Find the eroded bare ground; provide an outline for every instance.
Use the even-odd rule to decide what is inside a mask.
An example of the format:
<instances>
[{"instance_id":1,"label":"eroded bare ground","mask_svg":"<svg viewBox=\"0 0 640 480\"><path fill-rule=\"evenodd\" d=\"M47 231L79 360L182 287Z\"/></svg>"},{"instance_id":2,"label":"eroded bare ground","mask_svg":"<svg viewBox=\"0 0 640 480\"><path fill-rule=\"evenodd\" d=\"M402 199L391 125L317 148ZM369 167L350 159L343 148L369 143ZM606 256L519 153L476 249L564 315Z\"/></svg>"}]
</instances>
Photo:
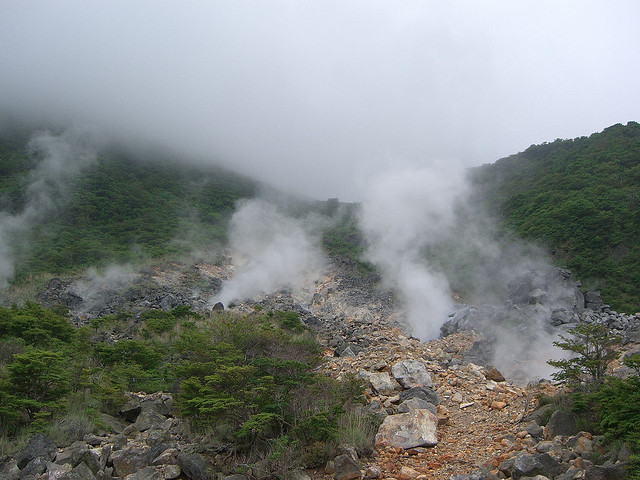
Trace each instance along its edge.
<instances>
[{"instance_id":1,"label":"eroded bare ground","mask_svg":"<svg viewBox=\"0 0 640 480\"><path fill-rule=\"evenodd\" d=\"M422 475L430 479L448 479L453 473L468 473L482 465L493 471L511 452L521 451L523 437L523 419L537 407L536 397L541 393L550 394L555 388L546 382L524 387L514 386L505 381L497 382L491 379L491 373L472 364L463 364L462 353L471 346L476 337L471 333L462 333L425 343L407 337L397 328L384 329L381 325L380 338L388 339L354 358L329 358L323 368L328 374L338 378L348 373L356 373L361 370L388 370L392 364L400 360L413 359L423 361L432 376L435 388L441 400L439 407L438 445L431 448L418 448L406 450L389 448L377 449L371 458L361 460L366 470L376 466L380 468L382 478L409 478ZM393 396L379 396L368 390L369 400L378 400L381 404L391 406L397 401ZM333 478L322 471L316 471L315 478Z\"/></svg>"}]
</instances>

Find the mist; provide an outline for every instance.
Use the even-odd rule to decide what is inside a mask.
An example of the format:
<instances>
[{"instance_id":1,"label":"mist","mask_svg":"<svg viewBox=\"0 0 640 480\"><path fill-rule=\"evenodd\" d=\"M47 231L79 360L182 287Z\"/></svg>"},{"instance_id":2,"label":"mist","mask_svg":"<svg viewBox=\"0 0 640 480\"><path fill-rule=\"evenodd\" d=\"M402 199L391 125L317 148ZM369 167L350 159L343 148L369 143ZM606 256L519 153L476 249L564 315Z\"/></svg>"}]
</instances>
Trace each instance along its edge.
<instances>
[{"instance_id":1,"label":"mist","mask_svg":"<svg viewBox=\"0 0 640 480\"><path fill-rule=\"evenodd\" d=\"M0 211L0 286L4 286L13 277L15 261L19 254L16 245L20 245L23 249L28 247L27 239L31 228L43 221L47 215L52 214L65 205L72 187L72 182L76 175L96 161L97 146L100 142L99 136L94 130L74 128L59 135L54 135L48 132L42 132L34 135L29 142L27 147L30 158L35 164L28 177L24 205L20 211L12 213L5 211Z\"/></svg>"},{"instance_id":2,"label":"mist","mask_svg":"<svg viewBox=\"0 0 640 480\"><path fill-rule=\"evenodd\" d=\"M319 199L362 200L366 187L361 181L400 158L428 167L435 158L468 166L491 162L536 143L591 134L612 124L640 119L640 70L635 47L640 40L636 22L640 5L630 1L442 2L337 1L309 2L238 0L233 2L123 1L71 0L66 2L7 0L0 3L0 112L33 121L95 125L122 142L163 145L195 161L219 163L281 188Z\"/></svg>"},{"instance_id":3,"label":"mist","mask_svg":"<svg viewBox=\"0 0 640 480\"><path fill-rule=\"evenodd\" d=\"M209 302L211 305L220 302L227 306L234 301L250 299L255 296L267 294L286 288L299 289L312 285L321 273L325 261L316 227L318 221L318 217L294 218L279 210L277 206L267 200L259 198L243 202L239 205L231 219L229 229L229 245L236 270L231 278L223 284L221 292Z\"/></svg>"},{"instance_id":4,"label":"mist","mask_svg":"<svg viewBox=\"0 0 640 480\"><path fill-rule=\"evenodd\" d=\"M452 308L451 292L446 277L429 263L422 253L425 247L438 241L453 227L455 219L455 206L465 193L464 169L458 168L445 168L442 161L432 167L422 168L409 165L373 176L369 182L370 187L363 202L359 219L359 224L367 240L366 258L380 269L385 285L397 291L406 310L407 319L417 337L426 340L436 337L440 326L446 319Z\"/></svg>"}]
</instances>

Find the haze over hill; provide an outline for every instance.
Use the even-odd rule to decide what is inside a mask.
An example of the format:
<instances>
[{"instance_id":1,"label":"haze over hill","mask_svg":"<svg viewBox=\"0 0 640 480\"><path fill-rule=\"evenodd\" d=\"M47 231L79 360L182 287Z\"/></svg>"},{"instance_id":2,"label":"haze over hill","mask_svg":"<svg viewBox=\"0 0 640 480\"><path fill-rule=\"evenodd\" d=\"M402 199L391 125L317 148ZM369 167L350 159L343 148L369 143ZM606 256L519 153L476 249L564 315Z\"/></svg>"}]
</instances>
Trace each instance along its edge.
<instances>
[{"instance_id":1,"label":"haze over hill","mask_svg":"<svg viewBox=\"0 0 640 480\"><path fill-rule=\"evenodd\" d=\"M363 200L371 178L402 165L437 169L446 178L448 165L480 165L554 138L570 138L640 118L640 69L637 58L639 4L627 1L541 2L393 2L383 1L263 2L248 0L230 2L122 1L75 0L70 2L5 0L0 6L0 110L19 119L61 125L94 125L109 138L135 145L157 145L179 153L182 160L218 163L283 189L321 199L337 197L345 201Z\"/></svg>"}]
</instances>

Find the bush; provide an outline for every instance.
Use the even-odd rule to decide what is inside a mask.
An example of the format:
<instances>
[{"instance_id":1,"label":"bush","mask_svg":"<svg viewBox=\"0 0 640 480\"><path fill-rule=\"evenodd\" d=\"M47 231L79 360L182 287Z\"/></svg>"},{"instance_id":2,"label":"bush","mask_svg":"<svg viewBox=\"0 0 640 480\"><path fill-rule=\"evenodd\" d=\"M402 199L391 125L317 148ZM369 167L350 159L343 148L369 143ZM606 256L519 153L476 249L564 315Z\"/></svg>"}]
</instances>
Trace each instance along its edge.
<instances>
[{"instance_id":1,"label":"bush","mask_svg":"<svg viewBox=\"0 0 640 480\"><path fill-rule=\"evenodd\" d=\"M550 360L546 363L559 369L559 372L553 373L552 378L560 383L573 387L582 385L588 388L595 388L604 381L607 366L615 357L615 351L610 348L620 339L609 330L606 325L585 323L568 330L572 338L560 334L561 341L553 342L553 344L574 355L570 359Z\"/></svg>"}]
</instances>

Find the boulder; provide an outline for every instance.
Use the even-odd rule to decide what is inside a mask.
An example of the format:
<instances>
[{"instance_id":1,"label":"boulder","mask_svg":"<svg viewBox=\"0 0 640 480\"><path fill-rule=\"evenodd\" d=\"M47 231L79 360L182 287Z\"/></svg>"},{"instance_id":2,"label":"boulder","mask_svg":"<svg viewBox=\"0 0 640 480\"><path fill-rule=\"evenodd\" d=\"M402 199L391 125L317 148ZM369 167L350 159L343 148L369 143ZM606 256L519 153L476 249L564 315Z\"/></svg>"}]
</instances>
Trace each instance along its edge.
<instances>
[{"instance_id":1,"label":"boulder","mask_svg":"<svg viewBox=\"0 0 640 480\"><path fill-rule=\"evenodd\" d=\"M81 463L71 470L64 478L64 480L96 480L97 477L85 463Z\"/></svg>"},{"instance_id":2,"label":"boulder","mask_svg":"<svg viewBox=\"0 0 640 480\"><path fill-rule=\"evenodd\" d=\"M134 425L138 431L142 432L146 431L150 429L160 429L167 418L161 414L154 408L144 408L137 417Z\"/></svg>"},{"instance_id":3,"label":"boulder","mask_svg":"<svg viewBox=\"0 0 640 480\"><path fill-rule=\"evenodd\" d=\"M450 477L449 480L498 480L498 477L485 468L483 467L474 470L471 474L455 474Z\"/></svg>"},{"instance_id":4,"label":"boulder","mask_svg":"<svg viewBox=\"0 0 640 480\"><path fill-rule=\"evenodd\" d=\"M69 464L59 465L61 464L51 463L49 462L47 465L47 480L64 480L67 478L67 474L72 471L72 466ZM1 476L0 474L0 478L4 478Z\"/></svg>"},{"instance_id":5,"label":"boulder","mask_svg":"<svg viewBox=\"0 0 640 480\"><path fill-rule=\"evenodd\" d=\"M563 467L557 460L547 453L540 454L524 454L517 457L514 462L511 475L514 480L518 480L524 477L534 477L537 475L543 475L549 478L554 478L564 472L567 467Z\"/></svg>"},{"instance_id":6,"label":"boulder","mask_svg":"<svg viewBox=\"0 0 640 480\"><path fill-rule=\"evenodd\" d=\"M152 466L148 466L126 477L127 480L165 480L161 472Z\"/></svg>"},{"instance_id":7,"label":"boulder","mask_svg":"<svg viewBox=\"0 0 640 480\"><path fill-rule=\"evenodd\" d=\"M438 405L440 401L438 394L430 388L426 387L413 387L400 393L400 401L403 402L412 398L420 398L434 405Z\"/></svg>"},{"instance_id":8,"label":"boulder","mask_svg":"<svg viewBox=\"0 0 640 480\"><path fill-rule=\"evenodd\" d=\"M391 369L392 374L396 381L406 389L411 388L416 386L433 387L433 384L431 376L422 362L415 360L404 360L394 364Z\"/></svg>"},{"instance_id":9,"label":"boulder","mask_svg":"<svg viewBox=\"0 0 640 480\"><path fill-rule=\"evenodd\" d=\"M116 475L123 478L144 468L149 465L148 454L149 449L144 447L136 446L132 446L113 452L111 455L110 460L113 464L114 470Z\"/></svg>"},{"instance_id":10,"label":"boulder","mask_svg":"<svg viewBox=\"0 0 640 480\"><path fill-rule=\"evenodd\" d=\"M192 480L209 480L212 478L207 465L203 457L195 453L189 454L183 452L178 455L178 464L185 476Z\"/></svg>"},{"instance_id":11,"label":"boulder","mask_svg":"<svg viewBox=\"0 0 640 480\"><path fill-rule=\"evenodd\" d=\"M333 478L336 480L353 480L361 477L362 473L360 467L356 461L349 455L344 454L334 458L334 471Z\"/></svg>"},{"instance_id":12,"label":"boulder","mask_svg":"<svg viewBox=\"0 0 640 480\"><path fill-rule=\"evenodd\" d=\"M586 468L584 478L584 480L617 480L626 478L626 463L621 462L611 465L592 465Z\"/></svg>"},{"instance_id":13,"label":"boulder","mask_svg":"<svg viewBox=\"0 0 640 480\"><path fill-rule=\"evenodd\" d=\"M57 452L57 447L51 438L43 434L37 434L29 440L27 446L16 455L16 460L18 468L22 469L26 467L27 464L36 458L41 457L48 461L53 461Z\"/></svg>"},{"instance_id":14,"label":"boulder","mask_svg":"<svg viewBox=\"0 0 640 480\"><path fill-rule=\"evenodd\" d=\"M489 380L491 380L495 382L504 382L505 380L504 376L502 374L496 367L492 366L487 366L483 371L484 376Z\"/></svg>"},{"instance_id":15,"label":"boulder","mask_svg":"<svg viewBox=\"0 0 640 480\"><path fill-rule=\"evenodd\" d=\"M383 395L388 395L393 394L397 385L390 377L389 373L385 372L367 372L363 370L359 375L367 380L372 389L378 394Z\"/></svg>"},{"instance_id":16,"label":"boulder","mask_svg":"<svg viewBox=\"0 0 640 480\"><path fill-rule=\"evenodd\" d=\"M423 399L418 397L413 397L403 402L399 405L397 409L398 413L407 413L413 411L422 409L426 409L437 415L437 407Z\"/></svg>"},{"instance_id":17,"label":"boulder","mask_svg":"<svg viewBox=\"0 0 640 480\"><path fill-rule=\"evenodd\" d=\"M406 449L418 447L427 447L434 446L438 443L436 432L438 421L436 415L427 409L423 409L407 413L387 416L381 425L376 436L375 442L377 446L388 446Z\"/></svg>"},{"instance_id":18,"label":"boulder","mask_svg":"<svg viewBox=\"0 0 640 480\"><path fill-rule=\"evenodd\" d=\"M26 478L31 475L35 476L43 474L47 469L47 465L49 462L43 456L38 456L30 461L22 470L20 474L22 478Z\"/></svg>"},{"instance_id":19,"label":"boulder","mask_svg":"<svg viewBox=\"0 0 640 480\"><path fill-rule=\"evenodd\" d=\"M569 436L574 435L578 433L578 428L576 422L576 417L574 414L557 410L551 416L545 428L547 437L553 439L556 435Z\"/></svg>"}]
</instances>

